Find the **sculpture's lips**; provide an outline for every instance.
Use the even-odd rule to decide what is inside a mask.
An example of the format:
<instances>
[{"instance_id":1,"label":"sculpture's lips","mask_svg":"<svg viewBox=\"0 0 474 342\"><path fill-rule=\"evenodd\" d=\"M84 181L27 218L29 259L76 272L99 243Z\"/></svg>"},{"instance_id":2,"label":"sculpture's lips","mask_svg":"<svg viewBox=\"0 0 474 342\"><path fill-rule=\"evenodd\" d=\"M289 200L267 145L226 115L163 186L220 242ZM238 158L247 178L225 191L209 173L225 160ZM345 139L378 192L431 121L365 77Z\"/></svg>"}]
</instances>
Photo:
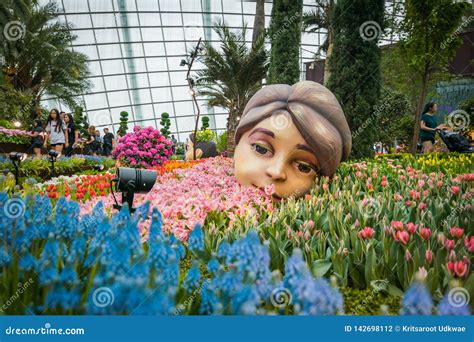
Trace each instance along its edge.
<instances>
[{"instance_id":1,"label":"sculpture's lips","mask_svg":"<svg viewBox=\"0 0 474 342\"><path fill-rule=\"evenodd\" d=\"M272 194L272 198L273 200L278 202L282 200L282 197L281 197L276 194ZM259 187L256 185L252 183L252 186L262 191L263 192L266 190L262 187Z\"/></svg>"}]
</instances>

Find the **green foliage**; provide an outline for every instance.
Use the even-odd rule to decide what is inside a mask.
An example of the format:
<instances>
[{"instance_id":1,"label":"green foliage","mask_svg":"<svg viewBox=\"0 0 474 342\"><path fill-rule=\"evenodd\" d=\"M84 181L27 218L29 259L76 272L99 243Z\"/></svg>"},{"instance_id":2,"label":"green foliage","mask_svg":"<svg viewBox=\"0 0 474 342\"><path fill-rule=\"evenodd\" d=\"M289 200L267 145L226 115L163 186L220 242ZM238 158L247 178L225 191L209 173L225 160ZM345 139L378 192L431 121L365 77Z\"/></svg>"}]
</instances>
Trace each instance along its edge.
<instances>
[{"instance_id":1,"label":"green foliage","mask_svg":"<svg viewBox=\"0 0 474 342\"><path fill-rule=\"evenodd\" d=\"M20 5L15 1L4 1L0 3L0 27L4 28L7 23L17 22L22 24L9 33L18 39L4 39L0 47L0 55L4 58L6 66L3 71L8 70L7 80L17 90L30 92L38 108L42 96L47 93L50 97L55 97L73 109L81 101L77 94L85 93L90 87L90 83L87 79L89 73L87 61L87 56L76 51L72 51L70 47L77 37L73 34L70 26L62 20L58 20L62 14L59 9L58 4L54 2L48 2L41 6L37 0L22 0Z\"/></svg>"},{"instance_id":2,"label":"green foliage","mask_svg":"<svg viewBox=\"0 0 474 342\"><path fill-rule=\"evenodd\" d=\"M221 153L227 150L227 132L223 132L223 133L217 136L216 139L216 147L218 152Z\"/></svg>"},{"instance_id":3,"label":"green foliage","mask_svg":"<svg viewBox=\"0 0 474 342\"><path fill-rule=\"evenodd\" d=\"M100 163L104 165L106 170L115 166L115 160L108 158L102 158L100 162L94 159L78 158L70 158L60 159L55 162L55 171L57 175L70 176L77 174L95 174L100 172L94 170L94 166ZM40 182L50 177L51 169L51 162L46 158L41 159L28 159L21 163L20 172L20 177L23 181L28 178L33 178ZM9 170L13 172L13 165L8 161L0 162L0 170Z\"/></svg>"},{"instance_id":4,"label":"green foliage","mask_svg":"<svg viewBox=\"0 0 474 342\"><path fill-rule=\"evenodd\" d=\"M123 110L120 114L120 121L119 128L117 132L117 133L119 136L123 136L127 133L128 127L128 112L124 111Z\"/></svg>"},{"instance_id":5,"label":"green foliage","mask_svg":"<svg viewBox=\"0 0 474 342\"><path fill-rule=\"evenodd\" d=\"M209 107L223 107L229 112L228 126L229 136L233 137L237 123L237 117L241 115L248 101L261 88L261 81L266 75L268 68L268 60L267 53L264 48L264 36L259 37L251 47L247 46L246 27L241 31L231 31L224 23L218 22L214 29L220 41L220 48L216 49L210 42L205 42L205 52L202 58L205 68L197 72L196 85L200 96L206 97ZM229 139L229 149L233 151L234 139Z\"/></svg>"},{"instance_id":6,"label":"green foliage","mask_svg":"<svg viewBox=\"0 0 474 342\"><path fill-rule=\"evenodd\" d=\"M211 129L207 128L207 129L200 131L197 132L197 134L196 138L197 142L210 141L214 141L215 139L215 134Z\"/></svg>"},{"instance_id":7,"label":"green foliage","mask_svg":"<svg viewBox=\"0 0 474 342\"><path fill-rule=\"evenodd\" d=\"M4 85L0 85L0 119L11 122L16 120L22 123L22 127L28 127L31 123L30 115L30 111L32 96L29 92L16 90L11 86L11 85L8 84ZM0 126L8 128L1 123Z\"/></svg>"},{"instance_id":8,"label":"green foliage","mask_svg":"<svg viewBox=\"0 0 474 342\"><path fill-rule=\"evenodd\" d=\"M414 117L412 113L409 101L407 96L391 89L383 89L381 93L381 98L379 103L374 112L377 117L377 127L380 127L376 131L375 141L379 141L387 145L392 145L395 139L399 142L406 144L408 144L413 132Z\"/></svg>"},{"instance_id":9,"label":"green foliage","mask_svg":"<svg viewBox=\"0 0 474 342\"><path fill-rule=\"evenodd\" d=\"M207 129L208 127L209 129L209 117L205 116L204 116L201 118L202 122L201 131L203 131Z\"/></svg>"},{"instance_id":10,"label":"green foliage","mask_svg":"<svg viewBox=\"0 0 474 342\"><path fill-rule=\"evenodd\" d=\"M0 143L5 143L20 144L24 144L28 145L31 144L31 138L24 136L12 136L0 133Z\"/></svg>"},{"instance_id":11,"label":"green foliage","mask_svg":"<svg viewBox=\"0 0 474 342\"><path fill-rule=\"evenodd\" d=\"M297 0L289 1L285 0L273 0L272 14L269 33L271 44L271 52L268 79L268 84L277 84L279 83L291 85L299 81L300 76L299 57L301 36L302 16L303 0Z\"/></svg>"},{"instance_id":12,"label":"green foliage","mask_svg":"<svg viewBox=\"0 0 474 342\"><path fill-rule=\"evenodd\" d=\"M374 142L377 129L374 114L375 107L378 103L380 95L380 51L377 43L384 27L384 0L361 1L342 0L337 2L334 12L334 49L329 61L330 76L327 86L337 97L342 107L353 135L353 145L351 154L354 158L371 155L372 151L371 147ZM370 36L362 32L367 22L376 22L380 29L373 25L375 39L370 39Z\"/></svg>"},{"instance_id":13,"label":"green foliage","mask_svg":"<svg viewBox=\"0 0 474 342\"><path fill-rule=\"evenodd\" d=\"M464 101L459 104L459 108L467 113L468 113L469 117L468 121L469 123L469 129L473 130L474 128L474 96L473 96L468 99Z\"/></svg>"},{"instance_id":14,"label":"green foliage","mask_svg":"<svg viewBox=\"0 0 474 342\"><path fill-rule=\"evenodd\" d=\"M414 151L418 138L421 113L429 87L435 72L444 70L451 59L455 56L457 49L461 45L461 40L456 32L462 23L462 16L470 5L466 2L454 2L450 0L406 0L405 5L406 12L401 27L403 37L400 42L402 55L410 68L411 74L407 83L416 83L418 90L414 131L411 147Z\"/></svg>"},{"instance_id":15,"label":"green foliage","mask_svg":"<svg viewBox=\"0 0 474 342\"><path fill-rule=\"evenodd\" d=\"M160 130L161 134L167 138L167 140L170 136L170 132L169 129L171 125L171 122L169 118L169 114L167 112L163 112L161 115L160 125L163 127Z\"/></svg>"},{"instance_id":16,"label":"green foliage","mask_svg":"<svg viewBox=\"0 0 474 342\"><path fill-rule=\"evenodd\" d=\"M76 127L79 131L81 136L83 137L87 136L88 132L89 124L87 118L87 116L83 114L83 110L82 107L76 107L76 108L73 115L74 123Z\"/></svg>"},{"instance_id":17,"label":"green foliage","mask_svg":"<svg viewBox=\"0 0 474 342\"><path fill-rule=\"evenodd\" d=\"M347 287L340 289L344 298L344 307L346 315L378 315L383 314L398 315L400 308L400 298L395 296L391 296L387 293L383 291L377 291L377 289L367 289L361 290ZM388 308L388 313L381 309L382 304Z\"/></svg>"}]
</instances>

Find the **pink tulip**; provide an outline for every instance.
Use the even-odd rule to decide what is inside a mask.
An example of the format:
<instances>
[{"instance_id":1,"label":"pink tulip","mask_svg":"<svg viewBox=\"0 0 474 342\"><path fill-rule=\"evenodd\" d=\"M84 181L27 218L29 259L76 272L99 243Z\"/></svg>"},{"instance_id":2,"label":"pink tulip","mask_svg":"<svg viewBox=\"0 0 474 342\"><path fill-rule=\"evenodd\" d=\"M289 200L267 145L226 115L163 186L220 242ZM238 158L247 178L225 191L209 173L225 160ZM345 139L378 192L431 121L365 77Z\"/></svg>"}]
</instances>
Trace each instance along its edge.
<instances>
[{"instance_id":1,"label":"pink tulip","mask_svg":"<svg viewBox=\"0 0 474 342\"><path fill-rule=\"evenodd\" d=\"M473 253L474 251L474 235L469 237L466 236L464 240L465 246L469 253Z\"/></svg>"},{"instance_id":2,"label":"pink tulip","mask_svg":"<svg viewBox=\"0 0 474 342\"><path fill-rule=\"evenodd\" d=\"M430 229L428 228L422 228L420 231L420 236L425 240L429 240L432 234Z\"/></svg>"},{"instance_id":3,"label":"pink tulip","mask_svg":"<svg viewBox=\"0 0 474 342\"><path fill-rule=\"evenodd\" d=\"M431 250L429 249L427 250L426 250L425 254L425 258L428 264L431 264L433 258L433 254Z\"/></svg>"},{"instance_id":4,"label":"pink tulip","mask_svg":"<svg viewBox=\"0 0 474 342\"><path fill-rule=\"evenodd\" d=\"M405 231L396 231L394 235L395 242L396 241L401 243L404 245L406 245L408 242L410 238L410 235Z\"/></svg>"},{"instance_id":5,"label":"pink tulip","mask_svg":"<svg viewBox=\"0 0 474 342\"><path fill-rule=\"evenodd\" d=\"M410 234L414 234L417 231L418 225L415 224L411 222L410 221L407 225L407 230Z\"/></svg>"},{"instance_id":6,"label":"pink tulip","mask_svg":"<svg viewBox=\"0 0 474 342\"><path fill-rule=\"evenodd\" d=\"M402 221L391 221L391 225L395 230L399 230L399 231L404 229L404 225Z\"/></svg>"},{"instance_id":7,"label":"pink tulip","mask_svg":"<svg viewBox=\"0 0 474 342\"><path fill-rule=\"evenodd\" d=\"M363 239L368 239L372 238L374 234L374 230L370 227L364 227L360 232L359 230L358 236L362 238Z\"/></svg>"},{"instance_id":8,"label":"pink tulip","mask_svg":"<svg viewBox=\"0 0 474 342\"><path fill-rule=\"evenodd\" d=\"M456 239L461 239L463 237L464 233L464 229L463 229L459 227L452 227L451 226L450 231L451 236L455 238Z\"/></svg>"},{"instance_id":9,"label":"pink tulip","mask_svg":"<svg viewBox=\"0 0 474 342\"><path fill-rule=\"evenodd\" d=\"M458 186L452 186L450 190L454 195L460 194L459 193L460 191L460 187Z\"/></svg>"},{"instance_id":10,"label":"pink tulip","mask_svg":"<svg viewBox=\"0 0 474 342\"><path fill-rule=\"evenodd\" d=\"M445 247L447 250L451 250L453 249L455 245L455 241L453 240L447 239L445 242Z\"/></svg>"}]
</instances>

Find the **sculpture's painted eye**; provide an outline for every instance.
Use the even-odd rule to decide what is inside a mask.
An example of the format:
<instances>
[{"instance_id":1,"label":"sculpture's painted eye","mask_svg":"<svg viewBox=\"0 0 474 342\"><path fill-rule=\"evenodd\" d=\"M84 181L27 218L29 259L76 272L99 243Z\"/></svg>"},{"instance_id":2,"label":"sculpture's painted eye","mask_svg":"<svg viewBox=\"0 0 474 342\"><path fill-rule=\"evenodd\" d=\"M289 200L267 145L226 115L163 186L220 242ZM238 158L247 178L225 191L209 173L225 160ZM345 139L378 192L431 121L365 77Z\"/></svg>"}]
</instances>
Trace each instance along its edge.
<instances>
[{"instance_id":1,"label":"sculpture's painted eye","mask_svg":"<svg viewBox=\"0 0 474 342\"><path fill-rule=\"evenodd\" d=\"M255 144L255 143L251 145L252 147L258 154L265 155L269 152L269 149L259 144Z\"/></svg>"},{"instance_id":2,"label":"sculpture's painted eye","mask_svg":"<svg viewBox=\"0 0 474 342\"><path fill-rule=\"evenodd\" d=\"M303 163L298 163L298 170L303 173L310 173L313 169L310 165Z\"/></svg>"}]
</instances>

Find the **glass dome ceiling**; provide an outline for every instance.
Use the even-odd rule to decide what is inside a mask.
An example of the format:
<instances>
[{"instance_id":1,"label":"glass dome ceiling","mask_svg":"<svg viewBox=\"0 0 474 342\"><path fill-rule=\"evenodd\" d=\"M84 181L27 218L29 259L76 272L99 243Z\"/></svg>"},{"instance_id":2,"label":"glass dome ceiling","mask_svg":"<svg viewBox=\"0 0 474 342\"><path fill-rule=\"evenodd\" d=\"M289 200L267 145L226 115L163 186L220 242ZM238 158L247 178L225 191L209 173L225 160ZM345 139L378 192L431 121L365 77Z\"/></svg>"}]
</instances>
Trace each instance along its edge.
<instances>
[{"instance_id":1,"label":"glass dome ceiling","mask_svg":"<svg viewBox=\"0 0 474 342\"><path fill-rule=\"evenodd\" d=\"M116 134L121 110L129 112L129 130L135 125L160 127L160 117L163 112L169 112L171 121L171 130L180 141L184 141L193 129L195 108L188 91L186 79L186 67L180 66L180 62L191 48L195 46L199 38L218 44L218 38L212 28L215 22L222 19L231 28L240 29L247 24L247 39L251 42L255 11L255 1L233 0L55 0L64 13L59 19L70 23L77 38L71 48L89 56L90 80L93 86L87 94L80 94L85 104L84 110L91 124L100 128L109 127ZM303 33L300 52L301 80L305 74L305 63L314 60L315 54L325 38L325 30L313 33ZM225 129L227 114L224 108L208 108L205 99L199 98L198 102L201 109L201 114L209 116L211 129L221 132ZM68 111L64 106L54 99L45 98L43 104L48 108L56 107ZM316 0L304 0L304 13L316 7ZM265 2L266 27L269 26L272 4ZM193 72L203 67L202 63L195 62Z\"/></svg>"}]
</instances>

